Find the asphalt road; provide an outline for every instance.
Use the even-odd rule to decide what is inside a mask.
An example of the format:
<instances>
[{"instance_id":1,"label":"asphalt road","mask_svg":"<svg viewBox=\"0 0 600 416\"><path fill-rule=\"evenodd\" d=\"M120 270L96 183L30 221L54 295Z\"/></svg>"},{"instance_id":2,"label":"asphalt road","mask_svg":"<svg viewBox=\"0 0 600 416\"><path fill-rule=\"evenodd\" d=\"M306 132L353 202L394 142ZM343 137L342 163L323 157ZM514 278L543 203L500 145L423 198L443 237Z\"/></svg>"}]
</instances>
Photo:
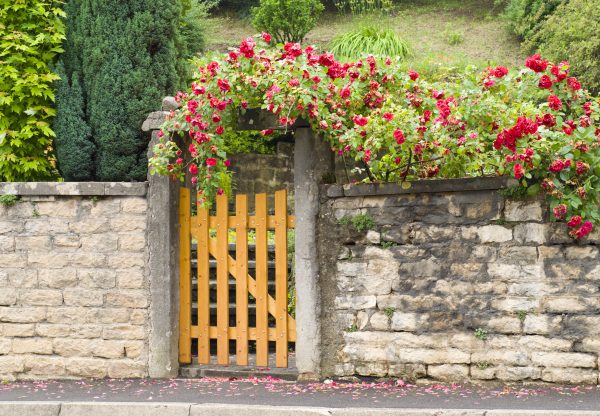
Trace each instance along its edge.
<instances>
[{"instance_id":1,"label":"asphalt road","mask_svg":"<svg viewBox=\"0 0 600 416\"><path fill-rule=\"evenodd\" d=\"M268 378L260 379L254 378L242 379L205 378L201 379L186 379L84 380L33 382L16 382L0 384L0 401L110 402L126 402L149 403L155 402L210 403L245 405L300 406L343 408L483 409L600 410L600 386L515 386L481 387L466 385L437 384L426 386L403 385L392 382L352 382L297 383Z\"/></svg>"}]
</instances>

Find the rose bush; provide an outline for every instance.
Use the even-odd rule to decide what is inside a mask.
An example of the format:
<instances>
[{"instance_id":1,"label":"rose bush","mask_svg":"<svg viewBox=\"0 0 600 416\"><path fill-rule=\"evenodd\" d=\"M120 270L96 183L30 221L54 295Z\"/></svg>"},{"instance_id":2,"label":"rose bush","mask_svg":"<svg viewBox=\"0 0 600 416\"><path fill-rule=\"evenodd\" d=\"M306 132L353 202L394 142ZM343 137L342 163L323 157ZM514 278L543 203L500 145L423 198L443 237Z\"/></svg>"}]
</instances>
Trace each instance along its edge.
<instances>
[{"instance_id":1,"label":"rose bush","mask_svg":"<svg viewBox=\"0 0 600 416\"><path fill-rule=\"evenodd\" d=\"M356 62L341 63L330 53L317 53L313 47L304 48L294 43L272 46L270 36L264 33L261 39L247 38L236 50L218 58L208 57L201 62L189 91L177 93L180 110L172 112L160 133L161 139L150 162L152 171L181 179L188 171L199 190L200 203L210 204L215 195L228 191L230 182L227 157L223 149L223 132L233 130L240 109L259 108L277 115L282 126L292 125L298 117L308 120L313 129L329 141L333 150L360 160L370 181L400 181L420 178L513 175L529 195L546 194L555 219L567 221L573 237L582 238L600 219L598 210L600 187L600 102L582 88L578 80L569 76L568 62L553 64L536 55L529 57L523 69L510 71L501 66L480 71L470 67L458 81L429 83L413 71L400 71L398 59L380 59L370 56ZM173 138L177 134L183 135L185 146L178 146ZM267 137L272 131L266 130L261 133Z\"/></svg>"}]
</instances>

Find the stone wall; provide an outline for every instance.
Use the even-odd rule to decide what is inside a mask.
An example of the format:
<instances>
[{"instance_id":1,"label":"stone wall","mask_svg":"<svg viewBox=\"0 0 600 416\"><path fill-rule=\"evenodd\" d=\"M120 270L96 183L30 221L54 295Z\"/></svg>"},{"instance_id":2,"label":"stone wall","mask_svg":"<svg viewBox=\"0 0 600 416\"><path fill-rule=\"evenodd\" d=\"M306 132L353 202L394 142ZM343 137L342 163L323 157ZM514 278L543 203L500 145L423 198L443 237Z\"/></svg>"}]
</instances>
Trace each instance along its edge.
<instances>
[{"instance_id":1,"label":"stone wall","mask_svg":"<svg viewBox=\"0 0 600 416\"><path fill-rule=\"evenodd\" d=\"M147 183L1 183L0 194L19 194L19 201L13 206L0 205L0 380L82 377L137 377L148 375L149 291L146 239L147 217Z\"/></svg>"},{"instance_id":2,"label":"stone wall","mask_svg":"<svg viewBox=\"0 0 600 416\"><path fill-rule=\"evenodd\" d=\"M330 186L323 191L328 195L321 202L318 241L323 312L322 321L323 345L322 368L325 375L348 376L356 375L405 377L409 379L462 380L540 381L562 383L598 383L600 344L600 233L596 231L578 244L569 239L564 224L550 223L542 200L507 201L497 190L505 184L501 178L473 180L423 181L410 186L384 185ZM372 217L375 226L369 231L356 231L349 220L361 214L364 224Z\"/></svg>"}]
</instances>

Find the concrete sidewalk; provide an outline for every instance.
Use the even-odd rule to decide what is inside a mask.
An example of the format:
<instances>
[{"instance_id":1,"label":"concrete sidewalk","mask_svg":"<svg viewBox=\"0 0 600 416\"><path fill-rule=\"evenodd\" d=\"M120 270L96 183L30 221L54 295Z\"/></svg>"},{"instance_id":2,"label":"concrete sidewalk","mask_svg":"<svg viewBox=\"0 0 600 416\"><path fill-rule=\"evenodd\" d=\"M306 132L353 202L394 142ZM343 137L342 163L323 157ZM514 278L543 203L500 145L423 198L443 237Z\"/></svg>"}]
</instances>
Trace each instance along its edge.
<instances>
[{"instance_id":1,"label":"concrete sidewalk","mask_svg":"<svg viewBox=\"0 0 600 416\"><path fill-rule=\"evenodd\" d=\"M266 377L262 378L230 379L216 378L191 379L81 380L37 382L19 382L0 384L0 416L235 416L307 416L312 415L349 416L530 416L600 416L600 388L595 386L511 386L483 387L453 384L434 384L420 387L399 381L381 382L340 382L296 383Z\"/></svg>"}]
</instances>

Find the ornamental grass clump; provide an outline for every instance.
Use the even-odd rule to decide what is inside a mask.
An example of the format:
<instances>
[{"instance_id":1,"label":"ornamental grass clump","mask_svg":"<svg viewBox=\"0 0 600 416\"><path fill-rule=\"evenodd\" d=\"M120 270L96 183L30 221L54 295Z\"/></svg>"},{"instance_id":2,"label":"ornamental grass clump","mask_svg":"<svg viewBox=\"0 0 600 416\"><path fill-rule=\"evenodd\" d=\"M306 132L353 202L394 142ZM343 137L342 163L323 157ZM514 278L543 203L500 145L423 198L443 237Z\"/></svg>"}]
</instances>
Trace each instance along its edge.
<instances>
[{"instance_id":1,"label":"ornamental grass clump","mask_svg":"<svg viewBox=\"0 0 600 416\"><path fill-rule=\"evenodd\" d=\"M331 52L338 56L350 58L357 58L370 54L375 56L384 57L390 56L404 58L411 56L411 52L407 43L392 29L380 28L373 25L369 25L340 35L333 39L330 46Z\"/></svg>"},{"instance_id":2,"label":"ornamental grass clump","mask_svg":"<svg viewBox=\"0 0 600 416\"><path fill-rule=\"evenodd\" d=\"M332 150L359 161L371 182L397 182L420 179L495 176L511 176L517 179L520 187L529 195L545 194L555 220L566 222L572 236L579 239L587 235L600 220L600 102L582 87L578 79L571 75L569 62L552 63L535 54L528 58L523 68L512 70L499 66L480 71L470 67L458 78L451 81L427 82L415 70L403 71L399 58L367 58L342 64L331 52L319 53L313 48L294 43L271 47L271 35L264 33L261 39L246 38L237 49L221 56L208 56L198 62L198 70L189 90L176 95L180 108L171 114L159 134L161 141L154 149L155 156L150 160L152 172L183 179L188 172L199 191L199 202L209 206L217 195L228 191L230 180L229 163L224 147L224 132L233 130L240 110L256 107L277 115L282 126L290 126L299 118L307 119L313 130L329 141ZM174 135L182 136L185 146L177 146ZM272 136L273 130L262 130L262 136Z\"/></svg>"}]
</instances>

